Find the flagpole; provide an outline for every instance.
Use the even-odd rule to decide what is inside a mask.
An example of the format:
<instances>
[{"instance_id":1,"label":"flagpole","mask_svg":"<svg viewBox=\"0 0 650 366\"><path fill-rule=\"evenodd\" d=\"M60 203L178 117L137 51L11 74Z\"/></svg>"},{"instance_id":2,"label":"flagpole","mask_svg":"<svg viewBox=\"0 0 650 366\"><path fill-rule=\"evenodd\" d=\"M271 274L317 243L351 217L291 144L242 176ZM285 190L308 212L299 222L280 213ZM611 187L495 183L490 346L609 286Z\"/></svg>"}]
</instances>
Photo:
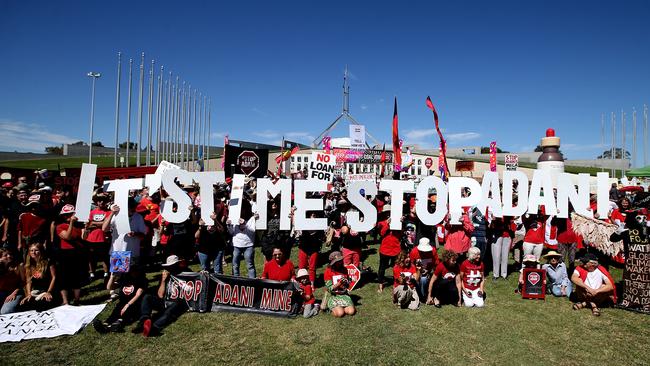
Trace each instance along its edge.
<instances>
[{"instance_id":1,"label":"flagpole","mask_svg":"<svg viewBox=\"0 0 650 366\"><path fill-rule=\"evenodd\" d=\"M174 163L177 164L179 156L178 157L179 148L178 143L178 139L179 133L178 135L179 117L180 96L179 81L179 76L177 76L176 79L174 102L175 106L174 119L174 126L173 130L174 138L174 149L173 147L174 155Z\"/></svg>"},{"instance_id":2,"label":"flagpole","mask_svg":"<svg viewBox=\"0 0 650 366\"><path fill-rule=\"evenodd\" d=\"M636 165L637 143L637 136L636 138L637 130L637 115L635 107L633 107L633 134L632 151L632 155L631 168L634 168Z\"/></svg>"},{"instance_id":3,"label":"flagpole","mask_svg":"<svg viewBox=\"0 0 650 366\"><path fill-rule=\"evenodd\" d=\"M191 130L192 104L192 89L190 84L187 91L187 109L186 134L186 147L185 152L186 170L190 171L190 156L191 158L190 150L191 134L192 128Z\"/></svg>"},{"instance_id":4,"label":"flagpole","mask_svg":"<svg viewBox=\"0 0 650 366\"><path fill-rule=\"evenodd\" d=\"M154 72L155 60L152 60L150 69L149 74L148 106L147 110L148 126L147 138L146 161L146 166L151 166L151 151L152 135L153 101L153 87L154 85L153 80Z\"/></svg>"},{"instance_id":5,"label":"flagpole","mask_svg":"<svg viewBox=\"0 0 650 366\"><path fill-rule=\"evenodd\" d=\"M643 148L644 154L644 166L648 166L648 151L647 147L648 143L648 109L646 104L644 104L644 128L643 132L644 140L644 144Z\"/></svg>"},{"instance_id":6,"label":"flagpole","mask_svg":"<svg viewBox=\"0 0 650 366\"><path fill-rule=\"evenodd\" d=\"M604 114L603 112L601 115L601 148L604 148L605 144L604 142L605 126L604 128L605 124L604 119L605 119ZM604 170L603 159L604 161L604 155L605 154L601 155L601 172L605 171Z\"/></svg>"},{"instance_id":7,"label":"flagpole","mask_svg":"<svg viewBox=\"0 0 650 366\"><path fill-rule=\"evenodd\" d=\"M204 122L204 127L203 131L204 131L203 137L204 165L204 171L206 170L207 156L206 152L207 150L206 141L207 121L207 102L206 104L207 96L205 95L202 97L204 98L203 103L203 111L204 117L203 124Z\"/></svg>"},{"instance_id":8,"label":"flagpole","mask_svg":"<svg viewBox=\"0 0 650 366\"><path fill-rule=\"evenodd\" d=\"M132 110L131 112L132 104L132 68L133 60L131 57L129 60L129 75L128 92L127 115L127 130L126 153L126 167L130 166L129 154L130 148L131 118Z\"/></svg>"},{"instance_id":9,"label":"flagpole","mask_svg":"<svg viewBox=\"0 0 650 366\"><path fill-rule=\"evenodd\" d=\"M182 85L181 102L181 124L180 122L181 136L180 140L181 144L180 146L181 154L180 159L181 165L184 164L185 158L185 134L186 112L186 84L184 80Z\"/></svg>"},{"instance_id":10,"label":"flagpole","mask_svg":"<svg viewBox=\"0 0 650 366\"><path fill-rule=\"evenodd\" d=\"M120 103L120 96L121 74L121 52L118 52L117 90L116 93L116 101L115 124L115 136L114 159L114 167L117 167L118 156L119 138L119 125Z\"/></svg>"},{"instance_id":11,"label":"flagpole","mask_svg":"<svg viewBox=\"0 0 650 366\"><path fill-rule=\"evenodd\" d=\"M612 177L615 177L616 168L615 167L615 148L616 124L615 113L611 111L611 129L612 133L611 140L611 154L610 158L612 159L612 168L611 174L612 172Z\"/></svg>"},{"instance_id":12,"label":"flagpole","mask_svg":"<svg viewBox=\"0 0 650 366\"><path fill-rule=\"evenodd\" d=\"M193 128L192 159L192 163L193 171L196 171L196 154L197 146L196 148L197 136L197 128L196 124L197 120L197 102L196 98L197 94L197 90L195 89L193 93L193 108L194 112L193 117Z\"/></svg>"},{"instance_id":13,"label":"flagpole","mask_svg":"<svg viewBox=\"0 0 650 366\"><path fill-rule=\"evenodd\" d=\"M139 84L138 107L138 124L137 137L138 141L136 155L136 167L140 167L141 153L142 132L143 112L144 74L144 68L145 54L143 51L141 55L140 73Z\"/></svg>"},{"instance_id":14,"label":"flagpole","mask_svg":"<svg viewBox=\"0 0 650 366\"><path fill-rule=\"evenodd\" d=\"M170 123L171 113L171 96L173 76L172 72L170 71L168 76L167 83L166 102L165 125L165 160L170 161L170 133L171 127Z\"/></svg>"},{"instance_id":15,"label":"flagpole","mask_svg":"<svg viewBox=\"0 0 650 366\"><path fill-rule=\"evenodd\" d=\"M209 172L210 162L210 147L211 119L211 98L208 98L208 123L207 144L207 158L208 156L207 165L207 169Z\"/></svg>"},{"instance_id":16,"label":"flagpole","mask_svg":"<svg viewBox=\"0 0 650 366\"><path fill-rule=\"evenodd\" d=\"M625 151L626 146L625 125L626 120L625 122L626 117L625 113L622 109L621 112L621 121L622 129L621 136L622 140L621 157L623 165L622 164L621 173L622 177L625 176L626 164L626 149Z\"/></svg>"},{"instance_id":17,"label":"flagpole","mask_svg":"<svg viewBox=\"0 0 650 366\"><path fill-rule=\"evenodd\" d=\"M162 101L164 69L164 68L161 64L160 73L158 78L157 101L157 106L156 129L156 140L155 163L157 166L160 162L161 133L162 121Z\"/></svg>"}]
</instances>

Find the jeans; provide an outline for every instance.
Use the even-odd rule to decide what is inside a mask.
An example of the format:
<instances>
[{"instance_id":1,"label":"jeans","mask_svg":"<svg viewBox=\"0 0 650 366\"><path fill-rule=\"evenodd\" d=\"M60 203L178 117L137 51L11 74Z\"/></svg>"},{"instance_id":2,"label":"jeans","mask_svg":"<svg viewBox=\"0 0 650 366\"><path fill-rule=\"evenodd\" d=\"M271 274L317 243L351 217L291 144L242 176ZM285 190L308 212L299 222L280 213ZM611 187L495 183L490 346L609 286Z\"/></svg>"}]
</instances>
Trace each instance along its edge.
<instances>
[{"instance_id":1,"label":"jeans","mask_svg":"<svg viewBox=\"0 0 650 366\"><path fill-rule=\"evenodd\" d=\"M572 291L572 284L573 283L569 282L565 290L565 295L561 295L561 285L559 284L552 284L551 290L553 295L557 297L561 297L564 296L569 297Z\"/></svg>"},{"instance_id":2,"label":"jeans","mask_svg":"<svg viewBox=\"0 0 650 366\"><path fill-rule=\"evenodd\" d=\"M130 322L138 317L138 311L142 311L141 310L140 300L135 302L133 305L129 305L123 315L120 314L123 308L125 307L129 300L120 299L109 316L106 320L107 323L111 324L120 319L124 320L126 322Z\"/></svg>"},{"instance_id":3,"label":"jeans","mask_svg":"<svg viewBox=\"0 0 650 366\"><path fill-rule=\"evenodd\" d=\"M0 297L1 303L0 301L1 306L0 313L1 315L13 313L17 311L23 296L22 294L17 294L19 295L16 295L15 299L6 303L4 303L4 299L7 297Z\"/></svg>"},{"instance_id":4,"label":"jeans","mask_svg":"<svg viewBox=\"0 0 650 366\"><path fill-rule=\"evenodd\" d=\"M254 246L244 248L234 247L233 249L232 268L232 272L234 276L240 276L240 272L239 268L241 259L242 252L247 265L248 273L248 278L256 278L256 271L254 263Z\"/></svg>"},{"instance_id":5,"label":"jeans","mask_svg":"<svg viewBox=\"0 0 650 366\"><path fill-rule=\"evenodd\" d=\"M185 301L168 302L166 307L165 301L157 296L149 294L145 294L142 300L141 307L141 315L140 320L141 322L152 317L153 310L158 310L161 315L153 324L153 326L160 330L161 329L175 321L181 315L189 309Z\"/></svg>"},{"instance_id":6,"label":"jeans","mask_svg":"<svg viewBox=\"0 0 650 366\"><path fill-rule=\"evenodd\" d=\"M380 253L379 265L378 274L378 282L383 285L385 281L385 270L393 267L395 263L397 256L388 256Z\"/></svg>"},{"instance_id":7,"label":"jeans","mask_svg":"<svg viewBox=\"0 0 650 366\"><path fill-rule=\"evenodd\" d=\"M496 278L500 277L507 278L507 272L508 256L510 247L512 240L510 237L498 237L496 242L491 244L493 265L493 276Z\"/></svg>"},{"instance_id":8,"label":"jeans","mask_svg":"<svg viewBox=\"0 0 650 366\"><path fill-rule=\"evenodd\" d=\"M216 252L216 256L210 255L205 253L197 252L202 271L209 271L210 260L214 260L213 266L213 270L215 274L223 274L223 262L224 252L225 251L221 250Z\"/></svg>"},{"instance_id":9,"label":"jeans","mask_svg":"<svg viewBox=\"0 0 650 366\"><path fill-rule=\"evenodd\" d=\"M428 295L428 290L429 284L431 277L422 275L420 278L419 283L417 288L419 297L425 301Z\"/></svg>"}]
</instances>

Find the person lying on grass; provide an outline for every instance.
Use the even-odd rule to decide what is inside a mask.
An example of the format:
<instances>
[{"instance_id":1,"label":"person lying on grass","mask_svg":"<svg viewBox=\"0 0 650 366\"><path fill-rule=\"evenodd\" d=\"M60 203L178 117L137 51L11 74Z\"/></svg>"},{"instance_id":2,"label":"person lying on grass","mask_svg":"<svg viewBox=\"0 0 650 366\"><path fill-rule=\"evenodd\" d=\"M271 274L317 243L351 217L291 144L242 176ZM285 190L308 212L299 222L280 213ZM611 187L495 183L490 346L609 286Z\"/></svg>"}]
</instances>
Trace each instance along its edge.
<instances>
[{"instance_id":1,"label":"person lying on grass","mask_svg":"<svg viewBox=\"0 0 650 366\"><path fill-rule=\"evenodd\" d=\"M575 302L573 306L574 311L584 308L590 308L593 316L600 316L600 307L610 304L616 304L616 292L613 280L610 274L604 267L599 265L598 259L593 253L587 253L581 260L581 265L577 267L572 276L572 281L575 286Z\"/></svg>"},{"instance_id":2,"label":"person lying on grass","mask_svg":"<svg viewBox=\"0 0 650 366\"><path fill-rule=\"evenodd\" d=\"M139 268L134 266L129 272L121 276L119 280L120 287L117 292L119 293L119 299L112 312L104 322L96 318L93 322L93 326L101 335L109 332L122 332L125 325L137 319L140 314L142 297L148 286L145 274ZM112 274L109 282L112 282L116 274Z\"/></svg>"},{"instance_id":3,"label":"person lying on grass","mask_svg":"<svg viewBox=\"0 0 650 366\"><path fill-rule=\"evenodd\" d=\"M324 301L334 317L340 318L346 315L353 316L356 312L353 301L349 295L349 285L350 281L347 270L343 264L343 255L339 251L334 251L329 256L330 265L325 269L324 278L327 290L327 300Z\"/></svg>"},{"instance_id":4,"label":"person lying on grass","mask_svg":"<svg viewBox=\"0 0 650 366\"><path fill-rule=\"evenodd\" d=\"M484 288L484 265L481 260L481 253L480 249L476 247L473 247L468 250L468 259L463 262L460 267L460 273L463 303L467 307L484 307L484 297L485 293Z\"/></svg>"},{"instance_id":5,"label":"person lying on grass","mask_svg":"<svg viewBox=\"0 0 650 366\"><path fill-rule=\"evenodd\" d=\"M450 250L446 250L442 256L442 262L437 265L429 284L427 300L427 304L439 307L444 304L452 304L456 306L461 306L461 282L459 274L459 269L457 263L458 254Z\"/></svg>"}]
</instances>

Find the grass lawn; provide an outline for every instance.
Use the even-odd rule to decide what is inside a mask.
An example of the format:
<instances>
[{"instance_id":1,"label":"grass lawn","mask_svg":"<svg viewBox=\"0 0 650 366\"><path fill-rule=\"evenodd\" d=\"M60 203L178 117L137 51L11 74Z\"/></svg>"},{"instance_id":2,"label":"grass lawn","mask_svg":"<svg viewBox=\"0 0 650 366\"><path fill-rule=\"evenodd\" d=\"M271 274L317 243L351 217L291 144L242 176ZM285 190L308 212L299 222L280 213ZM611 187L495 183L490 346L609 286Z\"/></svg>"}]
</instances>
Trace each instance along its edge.
<instances>
[{"instance_id":1,"label":"grass lawn","mask_svg":"<svg viewBox=\"0 0 650 366\"><path fill-rule=\"evenodd\" d=\"M164 335L149 339L130 333L130 327L122 334L99 335L91 326L83 330L78 335L0 345L1 365L42 364L45 359L52 364L229 364L240 365L275 364L443 364L514 365L529 364L587 365L591 364L650 365L650 356L647 351L650 338L650 317L617 309L604 309L600 318L592 316L589 310L573 311L568 299L523 300L513 292L517 279L514 273L508 280L486 283L487 301L485 309L423 306L418 312L396 309L391 303L390 291L376 293L376 284L371 283L353 291L358 297L358 315L340 320L323 313L312 319L289 319L250 314L220 313L188 313L164 330ZM83 301L98 302L104 299L105 293L100 291L101 281L97 280L84 290ZM364 252L369 256L364 262L376 270L378 265L377 245ZM262 258L258 248L256 255L257 270L261 273ZM112 308L110 303L99 317L103 320ZM151 285L157 284L158 274L150 273ZM612 273L617 281L621 276L620 269ZM297 253L295 248L291 253L295 264ZM316 290L319 299L323 290Z\"/></svg>"}]
</instances>

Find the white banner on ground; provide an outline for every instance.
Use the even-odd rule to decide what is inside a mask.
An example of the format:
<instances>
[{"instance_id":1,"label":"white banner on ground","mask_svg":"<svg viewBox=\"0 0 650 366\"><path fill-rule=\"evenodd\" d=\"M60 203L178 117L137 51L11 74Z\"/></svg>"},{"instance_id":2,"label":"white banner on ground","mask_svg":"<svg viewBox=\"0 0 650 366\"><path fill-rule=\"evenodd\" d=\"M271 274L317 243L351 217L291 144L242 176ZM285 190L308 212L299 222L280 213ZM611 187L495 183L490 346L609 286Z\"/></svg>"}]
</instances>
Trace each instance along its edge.
<instances>
[{"instance_id":1,"label":"white banner on ground","mask_svg":"<svg viewBox=\"0 0 650 366\"><path fill-rule=\"evenodd\" d=\"M350 144L352 149L365 149L366 145L365 134L365 125L349 125L350 139Z\"/></svg>"},{"instance_id":2,"label":"white banner on ground","mask_svg":"<svg viewBox=\"0 0 650 366\"><path fill-rule=\"evenodd\" d=\"M63 335L73 335L86 325L90 323L104 308L106 304L99 305L79 306L63 305L50 310L41 312L31 311L0 315L0 343L7 342L16 342L27 339L46 338L51 338Z\"/></svg>"},{"instance_id":3,"label":"white banner on ground","mask_svg":"<svg viewBox=\"0 0 650 366\"><path fill-rule=\"evenodd\" d=\"M309 180L319 180L329 182L333 181L334 175L334 170L336 163L336 159L335 155L331 154L327 154L316 152L312 152L311 159L309 162L308 177Z\"/></svg>"}]
</instances>

